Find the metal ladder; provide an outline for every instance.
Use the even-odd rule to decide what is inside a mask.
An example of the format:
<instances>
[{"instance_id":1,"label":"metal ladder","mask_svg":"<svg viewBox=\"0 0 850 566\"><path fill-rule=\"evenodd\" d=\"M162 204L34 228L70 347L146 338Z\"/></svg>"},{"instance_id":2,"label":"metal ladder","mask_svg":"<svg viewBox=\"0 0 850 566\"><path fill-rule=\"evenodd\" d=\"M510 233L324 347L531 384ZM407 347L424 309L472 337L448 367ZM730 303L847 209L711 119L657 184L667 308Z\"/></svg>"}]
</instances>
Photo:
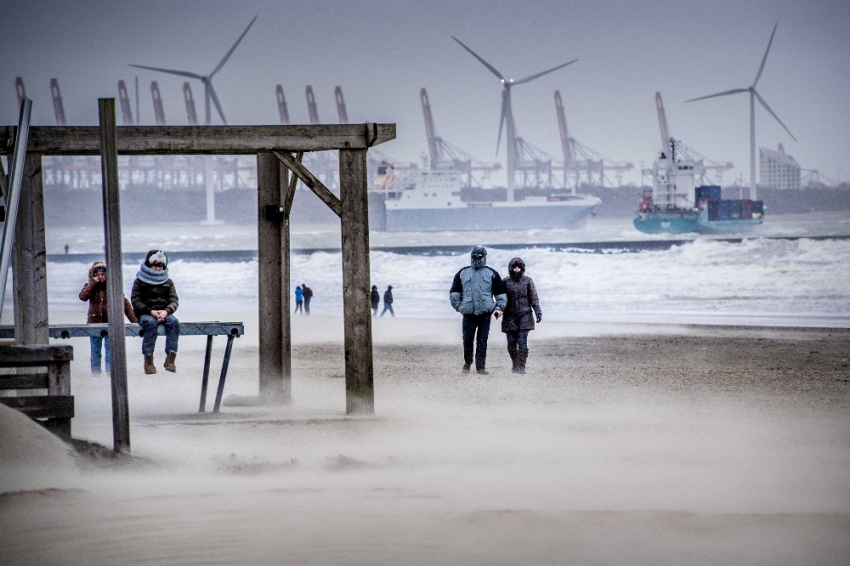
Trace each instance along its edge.
<instances>
[{"instance_id":1,"label":"metal ladder","mask_svg":"<svg viewBox=\"0 0 850 566\"><path fill-rule=\"evenodd\" d=\"M0 161L0 190L5 201L5 205L2 217L2 244L0 244L0 316L2 316L8 273L11 262L11 256L13 248L17 214L20 198L21 183L29 131L32 101L26 98L22 98L18 126L16 132L14 149L9 163L10 171L7 180Z\"/></svg>"}]
</instances>

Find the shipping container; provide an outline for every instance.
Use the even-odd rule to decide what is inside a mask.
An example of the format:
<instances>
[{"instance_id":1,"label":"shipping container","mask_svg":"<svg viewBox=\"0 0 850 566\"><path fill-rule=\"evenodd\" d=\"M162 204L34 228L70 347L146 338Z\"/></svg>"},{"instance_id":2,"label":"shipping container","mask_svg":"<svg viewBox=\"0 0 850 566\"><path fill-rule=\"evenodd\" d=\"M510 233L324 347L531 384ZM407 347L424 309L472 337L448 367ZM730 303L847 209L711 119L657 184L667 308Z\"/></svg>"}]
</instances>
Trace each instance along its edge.
<instances>
[{"instance_id":1,"label":"shipping container","mask_svg":"<svg viewBox=\"0 0 850 566\"><path fill-rule=\"evenodd\" d=\"M752 220L753 205L753 201L748 199L740 200L740 206L741 210L740 214L740 218L746 220Z\"/></svg>"},{"instance_id":2,"label":"shipping container","mask_svg":"<svg viewBox=\"0 0 850 566\"><path fill-rule=\"evenodd\" d=\"M756 201L752 201L752 212L755 213L763 214L764 210L763 203L763 201L759 200L754 200Z\"/></svg>"},{"instance_id":3,"label":"shipping container","mask_svg":"<svg viewBox=\"0 0 850 566\"><path fill-rule=\"evenodd\" d=\"M712 200L708 202L708 221L715 221L719 219L719 206L720 200Z\"/></svg>"},{"instance_id":4,"label":"shipping container","mask_svg":"<svg viewBox=\"0 0 850 566\"><path fill-rule=\"evenodd\" d=\"M702 199L707 200L717 200L721 199L721 187L712 185L710 186L702 186L696 187L695 192L695 197L697 201Z\"/></svg>"},{"instance_id":5,"label":"shipping container","mask_svg":"<svg viewBox=\"0 0 850 566\"><path fill-rule=\"evenodd\" d=\"M729 200L730 219L737 220L741 218L741 200Z\"/></svg>"}]
</instances>

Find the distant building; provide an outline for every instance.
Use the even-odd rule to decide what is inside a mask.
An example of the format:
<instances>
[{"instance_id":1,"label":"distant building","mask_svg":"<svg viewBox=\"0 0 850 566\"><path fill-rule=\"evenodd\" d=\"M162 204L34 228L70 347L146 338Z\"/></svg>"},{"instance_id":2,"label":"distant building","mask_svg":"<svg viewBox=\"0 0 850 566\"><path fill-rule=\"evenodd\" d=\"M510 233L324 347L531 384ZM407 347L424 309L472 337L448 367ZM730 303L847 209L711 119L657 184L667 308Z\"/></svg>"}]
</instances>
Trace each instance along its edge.
<instances>
[{"instance_id":1,"label":"distant building","mask_svg":"<svg viewBox=\"0 0 850 566\"><path fill-rule=\"evenodd\" d=\"M760 148L759 159L760 168L759 175L759 186L764 188L785 189L801 189L801 168L794 158L786 154L780 143L778 152L762 147Z\"/></svg>"}]
</instances>

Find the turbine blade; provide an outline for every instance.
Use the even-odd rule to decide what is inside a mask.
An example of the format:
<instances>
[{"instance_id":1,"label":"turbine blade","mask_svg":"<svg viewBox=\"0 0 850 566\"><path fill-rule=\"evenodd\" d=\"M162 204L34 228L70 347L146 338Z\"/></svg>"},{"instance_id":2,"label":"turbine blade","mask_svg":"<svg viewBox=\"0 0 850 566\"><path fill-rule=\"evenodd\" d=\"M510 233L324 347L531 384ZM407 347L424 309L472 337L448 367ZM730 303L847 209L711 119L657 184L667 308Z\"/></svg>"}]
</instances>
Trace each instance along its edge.
<instances>
[{"instance_id":1,"label":"turbine blade","mask_svg":"<svg viewBox=\"0 0 850 566\"><path fill-rule=\"evenodd\" d=\"M578 58L568 62L557 66L550 69L530 76L513 82L512 85L514 86L532 81L540 77L578 61Z\"/></svg>"},{"instance_id":2,"label":"turbine blade","mask_svg":"<svg viewBox=\"0 0 850 566\"><path fill-rule=\"evenodd\" d=\"M744 92L748 92L748 89L744 88L740 88L738 89L734 89L714 94L696 98L685 101L687 102L691 102L716 97L722 96Z\"/></svg>"},{"instance_id":3,"label":"turbine blade","mask_svg":"<svg viewBox=\"0 0 850 566\"><path fill-rule=\"evenodd\" d=\"M167 73L196 79L203 80L202 76L194 73L182 71L161 68L131 64L130 66L132 67L150 70Z\"/></svg>"},{"instance_id":4,"label":"turbine blade","mask_svg":"<svg viewBox=\"0 0 850 566\"><path fill-rule=\"evenodd\" d=\"M224 114L216 94L213 87L212 82L208 82L209 92L211 98L219 114L223 124L227 124Z\"/></svg>"},{"instance_id":5,"label":"turbine blade","mask_svg":"<svg viewBox=\"0 0 850 566\"><path fill-rule=\"evenodd\" d=\"M491 65L478 55L472 50L455 37L453 35L452 38L477 59L494 74L502 81L507 81L502 74Z\"/></svg>"},{"instance_id":6,"label":"turbine blade","mask_svg":"<svg viewBox=\"0 0 850 566\"><path fill-rule=\"evenodd\" d=\"M498 136L497 141L496 156L498 156L503 125L506 120L506 104L507 106L506 97L506 91L503 90L502 97L502 104Z\"/></svg>"},{"instance_id":7,"label":"turbine blade","mask_svg":"<svg viewBox=\"0 0 850 566\"><path fill-rule=\"evenodd\" d=\"M763 98L754 90L754 94L763 107L772 115L792 138L794 141L798 141L790 131L779 118L772 110Z\"/></svg>"},{"instance_id":8,"label":"turbine blade","mask_svg":"<svg viewBox=\"0 0 850 566\"><path fill-rule=\"evenodd\" d=\"M209 75L210 78L218 72L223 66L227 61L249 30L257 18L257 16L255 16L244 31L240 36L235 43Z\"/></svg>"},{"instance_id":9,"label":"turbine blade","mask_svg":"<svg viewBox=\"0 0 850 566\"><path fill-rule=\"evenodd\" d=\"M764 68L766 61L778 24L778 21L775 25L772 33L765 53L752 86L755 87L759 80Z\"/></svg>"}]
</instances>

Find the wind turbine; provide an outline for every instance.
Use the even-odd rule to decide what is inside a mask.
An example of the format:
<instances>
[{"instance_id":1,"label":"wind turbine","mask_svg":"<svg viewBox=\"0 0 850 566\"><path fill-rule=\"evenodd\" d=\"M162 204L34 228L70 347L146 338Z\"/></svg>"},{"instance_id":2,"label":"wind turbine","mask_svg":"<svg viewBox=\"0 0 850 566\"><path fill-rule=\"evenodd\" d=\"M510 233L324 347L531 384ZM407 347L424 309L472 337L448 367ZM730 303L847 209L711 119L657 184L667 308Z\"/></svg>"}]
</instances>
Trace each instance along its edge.
<instances>
[{"instance_id":1,"label":"wind turbine","mask_svg":"<svg viewBox=\"0 0 850 566\"><path fill-rule=\"evenodd\" d=\"M750 198L755 200L757 188L755 156L756 152L755 129L755 99L768 111L794 140L797 141L795 137L759 94L755 88L762 74L769 51L778 25L778 22L774 27L765 53L752 85L746 88L739 88L688 100L685 102L690 102L745 92L750 92L750 179L751 183Z\"/></svg>"},{"instance_id":2,"label":"wind turbine","mask_svg":"<svg viewBox=\"0 0 850 566\"><path fill-rule=\"evenodd\" d=\"M150 70L167 73L200 80L204 84L205 107L205 125L211 125L211 115L210 100L214 103L222 122L226 125L226 120L219 101L212 84L212 78L224 65L252 26L257 17L255 16L244 31L218 64L208 75L201 75L191 72L138 65L129 65L132 67Z\"/></svg>"},{"instance_id":3,"label":"wind turbine","mask_svg":"<svg viewBox=\"0 0 850 566\"><path fill-rule=\"evenodd\" d=\"M511 105L511 88L532 81L556 70L560 69L577 61L576 59L549 69L529 76L519 80L507 79L495 68L458 39L452 36L452 38L471 54L488 69L499 78L502 84L502 101L499 131L497 142L497 155L503 127L506 124L507 166L507 197L509 202L514 201L514 175L516 164L519 159L519 150L517 142L516 130Z\"/></svg>"}]
</instances>

